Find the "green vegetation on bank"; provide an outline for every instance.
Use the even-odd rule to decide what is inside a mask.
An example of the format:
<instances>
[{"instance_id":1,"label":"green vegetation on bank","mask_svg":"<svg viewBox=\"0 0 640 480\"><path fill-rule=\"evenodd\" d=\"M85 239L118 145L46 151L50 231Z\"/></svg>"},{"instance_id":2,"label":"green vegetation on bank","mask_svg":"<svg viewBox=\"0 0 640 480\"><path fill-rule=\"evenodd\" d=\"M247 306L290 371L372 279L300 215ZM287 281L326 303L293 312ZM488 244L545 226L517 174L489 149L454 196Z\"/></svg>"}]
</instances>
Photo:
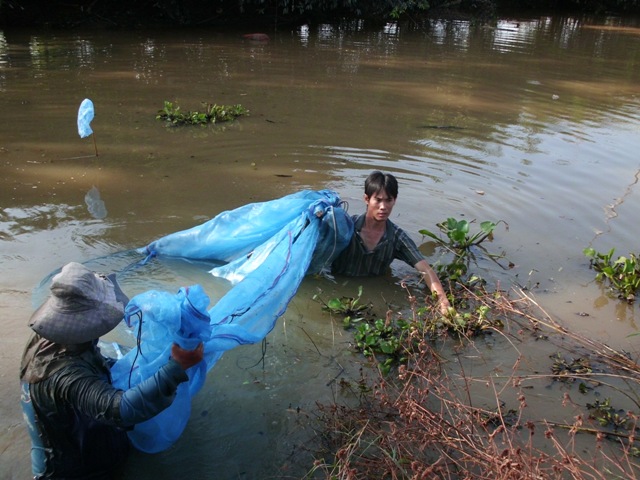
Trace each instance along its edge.
<instances>
[{"instance_id":1,"label":"green vegetation on bank","mask_svg":"<svg viewBox=\"0 0 640 480\"><path fill-rule=\"evenodd\" d=\"M490 18L503 9L514 10L514 4L505 0L390 0L383 2L372 2L368 0L280 0L276 2L260 0L221 0L214 2L203 2L168 0L160 0L152 2L133 2L122 0L111 0L107 2L68 2L60 0L0 0L0 27L15 26L35 26L46 25L63 28L98 26L121 28L158 25L171 26L256 26L260 28L269 28L313 22L323 22L350 19L366 19L381 22L403 18L416 19L423 16L470 16L476 18ZM529 0L516 3L517 11L521 13L528 11L587 13L640 13L640 0Z\"/></svg>"}]
</instances>

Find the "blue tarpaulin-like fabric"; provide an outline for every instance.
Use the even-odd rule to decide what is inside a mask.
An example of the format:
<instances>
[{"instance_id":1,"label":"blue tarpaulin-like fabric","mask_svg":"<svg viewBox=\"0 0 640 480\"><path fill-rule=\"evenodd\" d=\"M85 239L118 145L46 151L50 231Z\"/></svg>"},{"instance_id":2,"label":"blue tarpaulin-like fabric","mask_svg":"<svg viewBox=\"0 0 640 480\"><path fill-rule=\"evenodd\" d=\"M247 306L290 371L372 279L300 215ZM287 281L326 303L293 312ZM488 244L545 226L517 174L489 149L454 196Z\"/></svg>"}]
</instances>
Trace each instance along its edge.
<instances>
[{"instance_id":1,"label":"blue tarpaulin-like fabric","mask_svg":"<svg viewBox=\"0 0 640 480\"><path fill-rule=\"evenodd\" d=\"M347 245L353 232L352 220L341 207L341 202L335 191L305 191L267 202L250 204L218 215L210 221L187 230L168 235L151 243L139 251L147 254L147 261L156 256L171 256L228 263L212 270L211 274L226 278L234 284L233 288L208 310L209 298L199 285L181 289L176 295L155 291L148 291L133 298L126 308L125 317L133 330L139 329L139 349L133 349L112 367L114 385L124 389L137 384L155 373L168 359L172 341L186 348L194 348L200 340L205 343L205 357L202 363L189 370L190 381L179 387L177 397L171 407L152 419L137 426L128 434L135 447L149 453L159 452L171 446L181 434L189 418L191 399L201 387L207 372L211 369L224 352L239 345L258 343L271 331L293 297L305 275L322 271Z\"/></svg>"}]
</instances>

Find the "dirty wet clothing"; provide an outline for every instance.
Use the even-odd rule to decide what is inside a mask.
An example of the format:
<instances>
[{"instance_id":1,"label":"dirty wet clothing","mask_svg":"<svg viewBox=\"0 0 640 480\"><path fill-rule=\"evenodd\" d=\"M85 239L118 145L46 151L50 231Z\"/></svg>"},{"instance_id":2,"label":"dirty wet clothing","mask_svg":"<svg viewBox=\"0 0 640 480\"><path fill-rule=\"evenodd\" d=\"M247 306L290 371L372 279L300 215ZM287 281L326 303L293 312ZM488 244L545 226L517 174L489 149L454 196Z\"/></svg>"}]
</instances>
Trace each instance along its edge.
<instances>
[{"instance_id":1,"label":"dirty wet clothing","mask_svg":"<svg viewBox=\"0 0 640 480\"><path fill-rule=\"evenodd\" d=\"M97 341L76 345L60 345L34 334L27 345L21 364L22 404L32 442L32 463L34 479L108 479L124 464L129 448L126 429L158 414L172 403L179 384L189 378L177 362L171 360L152 377L126 392L112 387L108 364L97 347Z\"/></svg>"}]
</instances>

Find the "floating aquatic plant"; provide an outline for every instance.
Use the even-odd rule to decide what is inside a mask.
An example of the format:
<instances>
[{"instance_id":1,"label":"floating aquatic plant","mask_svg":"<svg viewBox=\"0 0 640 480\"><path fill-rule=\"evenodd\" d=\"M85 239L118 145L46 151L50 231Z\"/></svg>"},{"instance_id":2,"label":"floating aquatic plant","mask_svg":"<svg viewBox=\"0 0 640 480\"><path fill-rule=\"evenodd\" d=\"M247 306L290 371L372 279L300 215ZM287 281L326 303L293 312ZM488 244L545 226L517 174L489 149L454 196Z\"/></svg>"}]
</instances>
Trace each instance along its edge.
<instances>
[{"instance_id":1,"label":"floating aquatic plant","mask_svg":"<svg viewBox=\"0 0 640 480\"><path fill-rule=\"evenodd\" d=\"M458 298L459 308L453 309L446 315L441 315L435 305L429 305L422 307L415 306L416 298L410 294L411 305L410 314L403 316L402 312L394 313L389 310L385 318L381 318L372 311L371 302L364 302L362 298L363 290L361 285L355 298L346 296L325 301L317 293L312 299L322 304L323 310L329 312L331 316L342 320L342 324L345 329L353 329L355 348L365 356L376 359L380 371L384 374L388 374L392 367L406 363L408 356L419 349L425 339L434 338L444 335L461 338L480 335L504 327L501 319L491 314L491 307L485 302L476 302L477 297L473 295L466 299Z\"/></svg>"},{"instance_id":2,"label":"floating aquatic plant","mask_svg":"<svg viewBox=\"0 0 640 480\"><path fill-rule=\"evenodd\" d=\"M456 282L468 285L475 283L484 283L478 275L468 275L470 261L475 258L472 247L478 247L490 259L494 261L497 256L486 251L480 244L487 239L492 239L494 231L498 224L503 223L508 230L508 224L501 220L497 222L484 221L479 224L479 230L473 232L471 226L475 221L460 220L450 217L436 225L442 234L435 233L427 229L418 230L422 235L432 238L438 245L445 248L455 255L449 263L433 265L440 276L447 279L451 282Z\"/></svg>"},{"instance_id":3,"label":"floating aquatic plant","mask_svg":"<svg viewBox=\"0 0 640 480\"><path fill-rule=\"evenodd\" d=\"M640 263L638 257L632 253L627 257L621 256L614 260L613 257L615 250L613 248L606 253L602 253L598 252L592 248L584 248L583 253L590 258L590 267L596 271L596 281L607 281L611 289L616 293L618 297L632 304L635 300L637 291L640 289Z\"/></svg>"},{"instance_id":4,"label":"floating aquatic plant","mask_svg":"<svg viewBox=\"0 0 640 480\"><path fill-rule=\"evenodd\" d=\"M159 110L156 116L156 119L165 121L172 126L185 125L204 125L212 123L225 122L231 121L240 116L246 115L250 112L240 104L228 106L206 103L202 104L204 109L202 112L194 111L182 112L179 106L175 105L171 102L165 100L163 109Z\"/></svg>"}]
</instances>

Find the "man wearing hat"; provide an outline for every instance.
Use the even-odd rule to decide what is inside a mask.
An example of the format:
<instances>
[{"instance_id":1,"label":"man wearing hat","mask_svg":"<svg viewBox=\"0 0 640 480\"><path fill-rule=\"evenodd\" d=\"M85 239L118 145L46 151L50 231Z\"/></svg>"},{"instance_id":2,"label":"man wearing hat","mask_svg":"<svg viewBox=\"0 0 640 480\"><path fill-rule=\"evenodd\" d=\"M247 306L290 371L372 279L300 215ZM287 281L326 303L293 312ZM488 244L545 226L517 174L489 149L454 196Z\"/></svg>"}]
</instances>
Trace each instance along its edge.
<instances>
[{"instance_id":1,"label":"man wearing hat","mask_svg":"<svg viewBox=\"0 0 640 480\"><path fill-rule=\"evenodd\" d=\"M124 392L112 386L108 365L97 347L98 338L111 330L122 320L128 300L115 281L115 276L107 277L95 273L78 263L68 263L52 280L50 296L31 317L29 325L34 331L24 351L20 374L22 392L21 401L32 444L31 457L34 479L112 479L125 461L129 447L126 430L158 414L173 402L179 384L189 380L186 371L203 359L203 344L191 351L173 344L170 359L154 376Z\"/></svg>"}]
</instances>

